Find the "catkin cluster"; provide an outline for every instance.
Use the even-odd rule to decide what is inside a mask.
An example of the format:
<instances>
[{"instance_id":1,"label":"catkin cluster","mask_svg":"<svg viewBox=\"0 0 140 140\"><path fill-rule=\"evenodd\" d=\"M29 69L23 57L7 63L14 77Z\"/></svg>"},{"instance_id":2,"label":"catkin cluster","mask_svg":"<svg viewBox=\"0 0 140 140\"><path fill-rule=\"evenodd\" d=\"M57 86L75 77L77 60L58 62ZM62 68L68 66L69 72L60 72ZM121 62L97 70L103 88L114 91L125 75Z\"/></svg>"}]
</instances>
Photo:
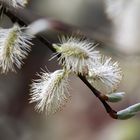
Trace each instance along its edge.
<instances>
[{"instance_id":1,"label":"catkin cluster","mask_svg":"<svg viewBox=\"0 0 140 140\"><path fill-rule=\"evenodd\" d=\"M62 69L60 70L56 70L56 71L52 73L47 72L43 72L39 75L40 79L36 80L35 79L31 85L31 101L29 102L36 102L36 109L39 111L45 111L47 115L49 115L60 110L63 106L70 98L69 99L70 95L68 88L68 76L71 74L81 75L85 77L89 82L90 84L94 86L99 90L104 87L104 90L106 90L106 93L113 93L117 88L122 78L122 73L120 68L118 62L115 62L110 58L103 56L99 51L95 50L95 44L88 41L88 40L84 39L80 39L76 37L64 37L64 35L61 39L59 44L53 44L54 49L55 47L56 52L52 58L51 59L55 58L53 57L58 57L58 62L62 65ZM125 93L120 93L115 95L118 95L120 100L124 94Z\"/></svg>"},{"instance_id":2,"label":"catkin cluster","mask_svg":"<svg viewBox=\"0 0 140 140\"><path fill-rule=\"evenodd\" d=\"M119 84L122 78L122 74L121 69L118 62L114 62L110 57L103 56L99 51L95 50L96 44L92 43L87 39L84 39L72 36L71 37L65 36L61 36L60 43L51 45L55 49L55 53L51 59L57 57L58 63L62 65L62 69L53 72L49 72L44 70L38 75L39 78L32 81L30 92L30 97L31 95L30 101L31 103L35 102L36 104L35 109L40 112L45 112L47 116L53 114L60 110L65 106L66 102L70 100L71 95L69 91L69 81L68 79L70 74L74 74L79 76L83 76L89 83L99 91L103 89L106 96L110 102L115 102L119 101L123 98L124 94L123 92L115 93ZM25 58L27 58L28 54L31 50L32 40L36 35L38 33L42 31L51 27L51 24L48 22L44 22L42 19L33 23L26 27L21 27L16 23L13 24L13 27L6 29L0 27L0 73L6 73L10 71L16 71L17 68L20 69L23 63ZM124 110L118 112L117 114L119 119L126 119L131 117L135 115L140 109L140 104L136 104ZM15 8L19 8L23 7L27 4L27 0L4 0L6 1L0 0L0 9L2 14L3 6L3 2L5 2L11 6ZM5 9L8 10L8 8Z\"/></svg>"}]
</instances>

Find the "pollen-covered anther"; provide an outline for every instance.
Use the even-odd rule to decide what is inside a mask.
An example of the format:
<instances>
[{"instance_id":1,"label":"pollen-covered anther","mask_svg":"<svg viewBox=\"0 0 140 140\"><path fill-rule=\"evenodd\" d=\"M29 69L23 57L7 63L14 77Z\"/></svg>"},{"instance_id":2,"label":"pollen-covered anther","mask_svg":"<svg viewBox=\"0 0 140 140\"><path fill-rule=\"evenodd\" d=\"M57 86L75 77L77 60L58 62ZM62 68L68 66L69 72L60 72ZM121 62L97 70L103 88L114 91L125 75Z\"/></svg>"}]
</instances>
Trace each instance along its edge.
<instances>
[{"instance_id":1,"label":"pollen-covered anther","mask_svg":"<svg viewBox=\"0 0 140 140\"><path fill-rule=\"evenodd\" d=\"M52 73L42 72L41 76L40 74L40 79L36 80L35 79L31 85L31 98L30 102L36 102L36 104L35 109L40 112L46 111L46 115L51 115L57 112L58 111L62 110L62 109L65 105L67 101L69 101L71 96L70 95L68 89L68 72L64 70L58 70Z\"/></svg>"},{"instance_id":2,"label":"pollen-covered anther","mask_svg":"<svg viewBox=\"0 0 140 140\"><path fill-rule=\"evenodd\" d=\"M30 42L33 37L33 36L23 31L26 30L26 27L19 27L16 23L12 28L6 29L0 29L0 68L2 73L7 73L9 71L16 71L15 68L21 68L21 67L23 63L23 58L24 60L27 56L29 51L30 51L32 43Z\"/></svg>"},{"instance_id":3,"label":"pollen-covered anther","mask_svg":"<svg viewBox=\"0 0 140 140\"><path fill-rule=\"evenodd\" d=\"M61 42L59 45L55 44L53 45L57 52L55 56L61 55L60 56L58 59L60 64L62 64L66 69L71 70L71 71L76 73L77 74L84 74L84 71L82 71L86 68L94 61L98 58L100 57L100 56L99 52L94 50L95 46L94 43L90 43L88 40L78 39L74 37L66 38L68 37L62 37Z\"/></svg>"}]
</instances>

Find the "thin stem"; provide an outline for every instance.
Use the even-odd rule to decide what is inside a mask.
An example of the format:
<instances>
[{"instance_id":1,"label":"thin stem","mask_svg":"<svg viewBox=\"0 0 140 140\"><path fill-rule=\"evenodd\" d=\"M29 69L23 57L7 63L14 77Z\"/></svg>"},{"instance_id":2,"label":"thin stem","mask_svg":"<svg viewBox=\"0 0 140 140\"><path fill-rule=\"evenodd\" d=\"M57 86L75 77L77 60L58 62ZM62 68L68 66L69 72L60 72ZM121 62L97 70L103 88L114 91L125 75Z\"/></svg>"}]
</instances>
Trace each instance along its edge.
<instances>
[{"instance_id":1,"label":"thin stem","mask_svg":"<svg viewBox=\"0 0 140 140\"><path fill-rule=\"evenodd\" d=\"M111 106L106 102L107 98L107 97L95 88L88 82L84 76L80 75L79 76L79 77L88 87L94 94L101 102L105 108L107 113L112 117L112 118L117 119L117 112L111 108Z\"/></svg>"},{"instance_id":2,"label":"thin stem","mask_svg":"<svg viewBox=\"0 0 140 140\"><path fill-rule=\"evenodd\" d=\"M84 76L80 75L78 75L79 77L88 87L100 101L103 105L106 110L106 111L112 118L117 119L117 112L112 109L110 105L106 102L107 98L107 96L102 93L95 88L88 82ZM24 25L28 25L30 22L29 18L27 17L29 16L25 17L26 19L25 21L24 18L19 17L15 10L16 9L14 9L11 7L9 7L8 10L4 10L4 13L13 21L17 22L21 25L23 26ZM54 52L55 52L55 50L52 46L52 42L51 44L50 41L49 41L44 37L41 35L37 35L37 38L48 47L50 47L48 48ZM55 28L56 26L60 31L62 28L63 32L65 30L69 31L70 30L66 28L69 27L69 26L63 23L63 24L60 22L52 22ZM6 8L7 5L6 4L5 2L3 6ZM18 11L19 13L19 10Z\"/></svg>"}]
</instances>

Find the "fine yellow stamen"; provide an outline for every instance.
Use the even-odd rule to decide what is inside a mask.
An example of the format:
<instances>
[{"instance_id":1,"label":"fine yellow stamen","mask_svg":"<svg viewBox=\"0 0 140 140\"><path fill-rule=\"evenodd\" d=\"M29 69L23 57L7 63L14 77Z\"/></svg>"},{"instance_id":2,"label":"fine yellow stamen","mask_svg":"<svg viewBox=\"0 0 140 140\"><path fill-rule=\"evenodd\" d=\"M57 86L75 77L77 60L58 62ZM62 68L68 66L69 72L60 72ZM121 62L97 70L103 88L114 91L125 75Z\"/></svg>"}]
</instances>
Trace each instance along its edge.
<instances>
[{"instance_id":1,"label":"fine yellow stamen","mask_svg":"<svg viewBox=\"0 0 140 140\"><path fill-rule=\"evenodd\" d=\"M13 53L10 52L13 52L14 44L15 46L15 41L16 41L18 37L17 33L17 29L14 27L9 34L9 35L6 41L5 50L5 56L7 57L11 57L9 56Z\"/></svg>"}]
</instances>

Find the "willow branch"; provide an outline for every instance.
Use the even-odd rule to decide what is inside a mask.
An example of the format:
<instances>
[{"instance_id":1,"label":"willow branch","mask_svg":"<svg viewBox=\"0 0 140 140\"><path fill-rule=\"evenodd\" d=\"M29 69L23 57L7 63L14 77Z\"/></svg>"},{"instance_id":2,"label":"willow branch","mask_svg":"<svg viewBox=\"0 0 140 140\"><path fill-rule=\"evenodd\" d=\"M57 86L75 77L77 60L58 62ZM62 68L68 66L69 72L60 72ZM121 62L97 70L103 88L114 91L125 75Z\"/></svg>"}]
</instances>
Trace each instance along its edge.
<instances>
[{"instance_id":1,"label":"willow branch","mask_svg":"<svg viewBox=\"0 0 140 140\"><path fill-rule=\"evenodd\" d=\"M19 22L17 23L23 26L28 25L32 22L42 17L35 16L34 14L27 10L21 9L16 9L12 7L9 7L8 6L5 2L2 2L4 7L7 8L8 7L8 9L9 10L4 10L4 14L5 14L14 22ZM117 112L112 109L110 105L106 102L107 98L107 96L102 93L92 86L87 80L84 76L80 75L79 76L79 77L87 86L94 94L100 101L103 105L106 111L112 118L117 119ZM48 20L53 25L54 29L58 29L60 31L67 32L65 33L70 33L74 31L75 29L78 30L78 28L74 27L58 21L47 18L45 19ZM54 52L55 52L55 50L52 46L52 44L51 42L47 40L47 38L42 35L37 35L37 38L43 43L51 50Z\"/></svg>"}]
</instances>

